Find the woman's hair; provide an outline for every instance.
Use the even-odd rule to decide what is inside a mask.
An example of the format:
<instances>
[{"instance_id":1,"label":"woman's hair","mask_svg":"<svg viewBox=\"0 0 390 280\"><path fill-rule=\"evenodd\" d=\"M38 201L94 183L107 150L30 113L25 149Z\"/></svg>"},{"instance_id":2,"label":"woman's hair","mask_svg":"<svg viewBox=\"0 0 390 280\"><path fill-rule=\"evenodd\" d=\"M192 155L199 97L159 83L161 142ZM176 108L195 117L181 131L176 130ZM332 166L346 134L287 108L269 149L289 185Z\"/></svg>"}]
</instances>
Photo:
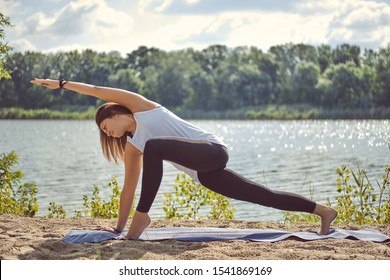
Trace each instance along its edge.
<instances>
[{"instance_id":1,"label":"woman's hair","mask_svg":"<svg viewBox=\"0 0 390 280\"><path fill-rule=\"evenodd\" d=\"M101 105L97 110L95 116L95 120L100 132L100 139L102 150L104 155L109 161L113 161L117 163L124 160L125 144L126 146L127 137L131 133L125 133L122 137L118 138L113 137L108 135L101 129L100 125L105 119L110 118L118 114L132 114L132 112L127 108L116 103L110 103L112 102Z\"/></svg>"}]
</instances>

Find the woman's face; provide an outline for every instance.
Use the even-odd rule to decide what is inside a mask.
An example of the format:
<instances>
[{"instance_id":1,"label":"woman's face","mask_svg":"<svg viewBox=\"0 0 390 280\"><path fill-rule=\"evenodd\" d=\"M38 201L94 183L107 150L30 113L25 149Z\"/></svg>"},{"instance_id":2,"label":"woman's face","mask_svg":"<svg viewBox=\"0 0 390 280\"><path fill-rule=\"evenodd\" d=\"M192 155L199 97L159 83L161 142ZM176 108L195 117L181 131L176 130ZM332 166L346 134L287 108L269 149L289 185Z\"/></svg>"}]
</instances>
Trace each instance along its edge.
<instances>
[{"instance_id":1,"label":"woman's face","mask_svg":"<svg viewBox=\"0 0 390 280\"><path fill-rule=\"evenodd\" d=\"M128 127L129 127L128 119L127 117L123 115L118 114L106 119L101 122L100 127L104 133L108 136L114 137L115 138L119 138L123 136L126 132Z\"/></svg>"}]
</instances>

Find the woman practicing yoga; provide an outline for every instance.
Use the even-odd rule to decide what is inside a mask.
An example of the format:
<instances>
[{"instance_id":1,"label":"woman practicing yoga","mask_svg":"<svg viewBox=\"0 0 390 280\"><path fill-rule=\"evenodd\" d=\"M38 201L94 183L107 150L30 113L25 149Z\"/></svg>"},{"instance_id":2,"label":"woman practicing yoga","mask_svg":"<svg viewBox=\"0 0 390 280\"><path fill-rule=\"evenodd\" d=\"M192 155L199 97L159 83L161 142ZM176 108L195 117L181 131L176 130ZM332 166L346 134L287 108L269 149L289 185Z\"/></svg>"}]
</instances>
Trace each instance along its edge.
<instances>
[{"instance_id":1,"label":"woman practicing yoga","mask_svg":"<svg viewBox=\"0 0 390 280\"><path fill-rule=\"evenodd\" d=\"M299 195L287 192L274 191L247 179L226 167L228 160L228 149L216 136L197 127L178 117L161 105L147 99L140 95L129 91L113 88L96 86L87 84L62 80L37 79L30 81L34 84L45 86L51 89L64 88L83 94L95 97L109 102L99 107L96 112L96 122L100 131L100 139L104 155L109 160L117 162L123 161L125 168L124 184L120 197L119 217L115 228L101 228L105 230L116 233L122 232L127 222L141 170L143 169L140 200L125 239L137 239L151 222L148 214L159 188L163 174L163 160L169 161L178 169L186 173L206 187L227 197L288 211L298 211L316 214L321 217L321 225L320 234L328 234L331 223L337 217L337 212L332 208L319 204Z\"/></svg>"}]
</instances>

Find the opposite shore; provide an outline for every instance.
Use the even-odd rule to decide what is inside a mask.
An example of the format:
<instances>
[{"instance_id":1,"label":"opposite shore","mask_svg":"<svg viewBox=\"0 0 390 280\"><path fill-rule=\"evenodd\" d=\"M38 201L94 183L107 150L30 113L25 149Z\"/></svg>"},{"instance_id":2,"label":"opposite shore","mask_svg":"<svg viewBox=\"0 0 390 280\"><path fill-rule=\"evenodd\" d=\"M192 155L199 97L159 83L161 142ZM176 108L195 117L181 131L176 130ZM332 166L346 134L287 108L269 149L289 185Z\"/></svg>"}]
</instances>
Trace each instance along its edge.
<instances>
[{"instance_id":1,"label":"opposite shore","mask_svg":"<svg viewBox=\"0 0 390 280\"><path fill-rule=\"evenodd\" d=\"M321 119L390 119L390 108L385 107L379 108L355 109L328 109L320 108L304 105L267 105L269 106L251 107L246 107L238 109L221 111L197 109L175 108L169 108L175 113L181 117L187 119L212 119L265 120L298 120ZM79 120L88 119L94 119L96 107L90 106L78 106L76 107L71 107L47 109L40 109L6 108L0 108L0 119L75 119Z\"/></svg>"}]
</instances>

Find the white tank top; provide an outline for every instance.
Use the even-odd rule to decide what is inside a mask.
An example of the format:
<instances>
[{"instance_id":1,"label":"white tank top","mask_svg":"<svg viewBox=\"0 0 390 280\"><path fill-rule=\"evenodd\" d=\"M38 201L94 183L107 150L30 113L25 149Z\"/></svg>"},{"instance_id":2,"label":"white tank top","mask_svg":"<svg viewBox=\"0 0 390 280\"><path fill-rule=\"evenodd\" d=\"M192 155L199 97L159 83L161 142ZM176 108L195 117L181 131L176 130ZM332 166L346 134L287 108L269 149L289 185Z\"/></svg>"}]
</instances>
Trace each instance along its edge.
<instances>
[{"instance_id":1,"label":"white tank top","mask_svg":"<svg viewBox=\"0 0 390 280\"><path fill-rule=\"evenodd\" d=\"M180 137L188 139L192 139L207 140L213 143L220 144L226 146L223 142L214 135L200 128L195 126L180 118L164 107L158 107L151 110L135 113L133 115L136 122L136 129L132 138L129 135L126 140L143 153L146 142L150 139L165 136ZM190 176L192 178L199 182L196 171L187 168L175 163L171 162L174 167Z\"/></svg>"}]
</instances>

